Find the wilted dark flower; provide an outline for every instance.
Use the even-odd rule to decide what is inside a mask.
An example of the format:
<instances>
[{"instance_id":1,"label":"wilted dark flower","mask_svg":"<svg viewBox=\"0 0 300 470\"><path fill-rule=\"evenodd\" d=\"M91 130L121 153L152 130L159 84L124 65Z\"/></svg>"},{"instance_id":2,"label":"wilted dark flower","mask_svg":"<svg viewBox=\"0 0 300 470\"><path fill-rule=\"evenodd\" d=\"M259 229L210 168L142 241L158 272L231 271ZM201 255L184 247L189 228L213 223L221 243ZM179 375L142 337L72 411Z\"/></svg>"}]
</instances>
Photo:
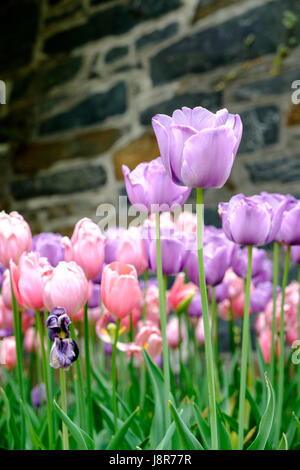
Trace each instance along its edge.
<instances>
[{"instance_id":1,"label":"wilted dark flower","mask_svg":"<svg viewBox=\"0 0 300 470\"><path fill-rule=\"evenodd\" d=\"M66 312L65 308L60 307L56 307L52 309L51 313L47 319L46 326L49 330L49 336L52 342L56 336L62 338L69 337L70 333L69 329L70 321L69 317Z\"/></svg>"},{"instance_id":2,"label":"wilted dark flower","mask_svg":"<svg viewBox=\"0 0 300 470\"><path fill-rule=\"evenodd\" d=\"M74 340L70 338L66 338L62 339L58 337L55 337L53 345L50 352L50 364L53 368L57 369L59 368L64 369L68 369L73 362L78 358L79 353L79 349L77 344Z\"/></svg>"}]
</instances>

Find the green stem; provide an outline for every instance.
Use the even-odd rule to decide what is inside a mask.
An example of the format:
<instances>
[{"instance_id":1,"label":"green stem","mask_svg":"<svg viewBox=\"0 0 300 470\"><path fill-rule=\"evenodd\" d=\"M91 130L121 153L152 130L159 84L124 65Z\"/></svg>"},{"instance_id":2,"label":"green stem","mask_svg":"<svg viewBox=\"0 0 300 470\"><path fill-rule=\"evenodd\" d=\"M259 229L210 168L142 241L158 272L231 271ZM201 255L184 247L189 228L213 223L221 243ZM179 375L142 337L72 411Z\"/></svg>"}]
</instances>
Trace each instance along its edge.
<instances>
[{"instance_id":1,"label":"green stem","mask_svg":"<svg viewBox=\"0 0 300 470\"><path fill-rule=\"evenodd\" d=\"M243 450L244 433L245 411L246 384L247 376L247 366L249 351L249 327L250 293L251 278L252 262L252 246L248 246L248 260L247 277L246 284L245 301L244 310L243 325L242 348L242 352L240 382L239 408L238 427L238 450Z\"/></svg>"},{"instance_id":2,"label":"green stem","mask_svg":"<svg viewBox=\"0 0 300 470\"><path fill-rule=\"evenodd\" d=\"M218 354L219 350L218 341L218 320L217 311L216 296L216 292L215 287L212 287L212 296L211 300L212 316L212 336L215 361L216 366L218 367Z\"/></svg>"},{"instance_id":3,"label":"green stem","mask_svg":"<svg viewBox=\"0 0 300 470\"><path fill-rule=\"evenodd\" d=\"M10 281L12 300L13 319L14 327L14 332L16 344L17 367L17 371L19 388L20 397L23 403L25 403L24 385L23 374L23 369L22 365L23 361L22 346L22 319L19 314L17 304L12 285L12 281ZM21 436L20 445L21 449L25 449L25 442L26 426L25 415L23 409L21 411ZM10 280L12 279L11 272L10 274Z\"/></svg>"},{"instance_id":4,"label":"green stem","mask_svg":"<svg viewBox=\"0 0 300 470\"><path fill-rule=\"evenodd\" d=\"M275 421L276 425L275 439L278 440L280 435L281 426L282 420L283 402L284 382L284 341L285 337L284 332L284 315L285 293L286 288L288 279L289 263L290 259L290 251L291 247L289 245L286 252L284 269L282 285L281 300L280 325L279 331L280 341L280 349L278 369L278 377L277 400L277 416Z\"/></svg>"},{"instance_id":5,"label":"green stem","mask_svg":"<svg viewBox=\"0 0 300 470\"><path fill-rule=\"evenodd\" d=\"M235 336L234 327L235 329L234 318L231 304L230 306L229 311L229 319L228 323L229 329L229 335L230 347L232 356L234 355L235 351Z\"/></svg>"},{"instance_id":6,"label":"green stem","mask_svg":"<svg viewBox=\"0 0 300 470\"><path fill-rule=\"evenodd\" d=\"M199 280L201 297L203 316L205 343L205 353L207 377L210 417L211 439L211 445L213 450L218 450L218 445L217 413L216 406L216 398L214 374L214 362L210 326L207 292L206 286L204 265L203 248L203 191L201 188L197 188L197 244L198 254L199 276Z\"/></svg>"},{"instance_id":7,"label":"green stem","mask_svg":"<svg viewBox=\"0 0 300 470\"><path fill-rule=\"evenodd\" d=\"M164 406L163 406L165 413L165 432L168 428L170 423L170 412L168 403L170 395L170 380L169 357L168 346L166 332L167 317L166 314L166 300L162 267L161 241L160 240L160 215L158 212L156 215L156 241L157 263L157 273L159 292L160 318L161 327L163 344L163 363L164 385Z\"/></svg>"},{"instance_id":8,"label":"green stem","mask_svg":"<svg viewBox=\"0 0 300 470\"><path fill-rule=\"evenodd\" d=\"M117 356L117 345L120 327L120 319L118 318L116 323L115 336L113 345L112 356L112 405L114 418L114 422L115 434L118 430L118 420L117 399L116 393L117 385L117 366L116 362Z\"/></svg>"},{"instance_id":9,"label":"green stem","mask_svg":"<svg viewBox=\"0 0 300 470\"><path fill-rule=\"evenodd\" d=\"M92 406L91 383L91 367L90 360L89 337L89 333L88 310L88 303L86 303L84 307L84 334L85 356L86 380L87 401L88 415L88 431L90 436L93 437L93 415Z\"/></svg>"},{"instance_id":10,"label":"green stem","mask_svg":"<svg viewBox=\"0 0 300 470\"><path fill-rule=\"evenodd\" d=\"M78 381L78 387L75 387L75 393L78 394L77 398L77 402L80 403L79 412L80 410L80 423L82 428L87 431L86 417L85 408L86 406L84 396L84 385L82 369L80 355L76 362L76 375L73 370L74 376L74 380L76 384ZM70 325L70 330L72 338L79 344L78 339L76 335L74 325L72 321Z\"/></svg>"},{"instance_id":11,"label":"green stem","mask_svg":"<svg viewBox=\"0 0 300 470\"><path fill-rule=\"evenodd\" d=\"M144 322L146 321L146 317L147 309L146 301L147 289L148 285L149 273L148 268L144 273L144 281L143 298L143 306L142 317Z\"/></svg>"},{"instance_id":12,"label":"green stem","mask_svg":"<svg viewBox=\"0 0 300 470\"><path fill-rule=\"evenodd\" d=\"M39 334L41 346L42 360L43 371L46 393L47 416L48 422L48 429L49 449L52 450L53 448L53 418L52 409L51 396L49 382L49 377L47 360L45 348L44 335L42 324L40 311L36 310L36 321L37 327Z\"/></svg>"},{"instance_id":13,"label":"green stem","mask_svg":"<svg viewBox=\"0 0 300 470\"><path fill-rule=\"evenodd\" d=\"M62 369L60 369L60 379L61 397L61 401L62 409L65 413L67 416L67 401L66 388L65 371ZM63 450L69 450L68 431L67 427L63 422L62 424L63 444Z\"/></svg>"},{"instance_id":14,"label":"green stem","mask_svg":"<svg viewBox=\"0 0 300 470\"><path fill-rule=\"evenodd\" d=\"M279 244L276 242L274 242L273 253L273 301L272 324L272 335L271 350L270 373L270 380L272 384L274 384L275 370L275 347L276 325L276 301L277 297L278 275L278 264Z\"/></svg>"}]
</instances>

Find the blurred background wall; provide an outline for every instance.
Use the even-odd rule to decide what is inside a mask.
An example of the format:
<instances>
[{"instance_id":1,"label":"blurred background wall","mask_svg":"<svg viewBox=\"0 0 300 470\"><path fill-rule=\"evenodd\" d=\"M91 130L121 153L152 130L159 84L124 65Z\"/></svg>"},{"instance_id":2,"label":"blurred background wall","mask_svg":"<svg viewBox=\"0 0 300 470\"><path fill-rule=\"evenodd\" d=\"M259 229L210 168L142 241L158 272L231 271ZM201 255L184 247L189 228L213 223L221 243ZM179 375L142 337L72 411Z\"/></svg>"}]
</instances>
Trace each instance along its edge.
<instances>
[{"instance_id":1,"label":"blurred background wall","mask_svg":"<svg viewBox=\"0 0 300 470\"><path fill-rule=\"evenodd\" d=\"M118 195L125 193L121 167L123 163L133 169L138 163L158 156L158 149L151 126L151 117L157 113L169 113L181 106L204 106L214 111L225 106L233 113L240 113L244 124L244 135L230 179L222 190L207 190L206 195L206 223L218 224L217 203L240 191L248 195L262 190L288 192L300 197L300 104L292 104L292 82L300 77L300 0L7 0L0 3L0 79L6 83L6 104L0 105L0 208L7 210L19 210L30 222L34 232L52 230L69 234L79 217L88 216L97 221L96 207L103 202L118 204Z\"/></svg>"}]
</instances>

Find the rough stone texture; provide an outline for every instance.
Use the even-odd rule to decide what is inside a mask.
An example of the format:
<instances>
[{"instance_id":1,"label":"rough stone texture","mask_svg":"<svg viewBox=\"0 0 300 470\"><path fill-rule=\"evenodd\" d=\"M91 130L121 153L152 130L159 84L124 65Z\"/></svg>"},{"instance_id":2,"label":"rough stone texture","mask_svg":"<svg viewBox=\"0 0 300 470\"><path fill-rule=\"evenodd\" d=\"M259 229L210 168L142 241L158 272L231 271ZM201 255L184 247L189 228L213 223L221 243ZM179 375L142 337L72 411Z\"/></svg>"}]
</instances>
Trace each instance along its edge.
<instances>
[{"instance_id":1,"label":"rough stone texture","mask_svg":"<svg viewBox=\"0 0 300 470\"><path fill-rule=\"evenodd\" d=\"M58 141L54 141L37 143L30 143L25 146L21 146L16 153L14 159L13 164L14 168L17 173L32 173L42 169L48 168L53 164L59 161L66 160L78 157L92 157L97 156L107 151L117 140L122 133L117 129L106 129L79 135L71 138Z\"/></svg>"},{"instance_id":2,"label":"rough stone texture","mask_svg":"<svg viewBox=\"0 0 300 470\"><path fill-rule=\"evenodd\" d=\"M156 30L148 34L146 34L140 37L136 42L136 46L137 50L138 50L150 44L154 43L158 43L172 36L177 33L179 27L178 23L172 23L166 27L165 28L160 30Z\"/></svg>"},{"instance_id":3,"label":"rough stone texture","mask_svg":"<svg viewBox=\"0 0 300 470\"><path fill-rule=\"evenodd\" d=\"M9 69L14 69L27 64L31 61L34 45L37 37L39 14L39 2L36 0L28 0L20 2L19 0L9 0L1 3L0 8L1 40L0 43L0 73L7 73Z\"/></svg>"},{"instance_id":4,"label":"rough stone texture","mask_svg":"<svg viewBox=\"0 0 300 470\"><path fill-rule=\"evenodd\" d=\"M62 195L77 192L93 189L97 189L106 184L107 178L105 170L102 165L92 166L87 165L84 167L76 168L72 168L66 171L48 174L26 179L14 181L12 184L12 192L15 199L31 198L41 196L48 196L58 194Z\"/></svg>"},{"instance_id":5,"label":"rough stone texture","mask_svg":"<svg viewBox=\"0 0 300 470\"><path fill-rule=\"evenodd\" d=\"M79 128L102 122L107 117L124 113L126 109L126 88L124 82L120 82L106 92L102 92L96 93L82 101L69 110L50 118L42 123L40 127L40 134L43 135L61 131Z\"/></svg>"},{"instance_id":6,"label":"rough stone texture","mask_svg":"<svg viewBox=\"0 0 300 470\"><path fill-rule=\"evenodd\" d=\"M287 124L288 126L292 126L299 125L300 123L300 104L296 104L298 105L292 105L288 111L287 116Z\"/></svg>"},{"instance_id":7,"label":"rough stone texture","mask_svg":"<svg viewBox=\"0 0 300 470\"><path fill-rule=\"evenodd\" d=\"M141 113L140 120L142 124L147 125L151 124L152 117L156 114L171 114L175 109L180 108L184 106L191 107L200 106L205 107L212 110L216 110L222 106L222 94L219 92L214 92L210 93L204 92L200 92L196 93L187 93L179 95L175 95L172 99L164 101L150 107Z\"/></svg>"},{"instance_id":8,"label":"rough stone texture","mask_svg":"<svg viewBox=\"0 0 300 470\"><path fill-rule=\"evenodd\" d=\"M298 156L296 157L284 157L277 159L269 160L271 161L258 162L251 164L251 163L246 165L249 171L251 180L255 183L259 182L276 181L283 183L290 183L296 181L300 181L300 157Z\"/></svg>"},{"instance_id":9,"label":"rough stone texture","mask_svg":"<svg viewBox=\"0 0 300 470\"><path fill-rule=\"evenodd\" d=\"M138 164L144 161L149 161L159 156L159 151L157 143L155 137L153 133L145 133L145 134L131 142L127 145L119 150L114 154L114 161L115 175L118 180L123 180L122 165L124 164L128 166L131 170L135 168Z\"/></svg>"},{"instance_id":10,"label":"rough stone texture","mask_svg":"<svg viewBox=\"0 0 300 470\"><path fill-rule=\"evenodd\" d=\"M122 46L124 47L116 47L110 50L105 57L105 61L106 63L110 63L125 56L128 52L128 47L126 46Z\"/></svg>"},{"instance_id":11,"label":"rough stone texture","mask_svg":"<svg viewBox=\"0 0 300 470\"><path fill-rule=\"evenodd\" d=\"M237 17L220 24L192 34L176 42L159 52L151 61L151 74L154 84L164 83L188 73L201 73L223 65L235 63L247 59L252 59L267 54L275 52L279 43L284 43L286 33L282 22L283 12L288 9L292 9L296 14L300 14L300 4L296 4L291 0L275 0L269 3L256 7ZM254 40L250 47L245 46L245 41L251 34ZM300 28L296 28L295 37L300 40Z\"/></svg>"},{"instance_id":12,"label":"rough stone texture","mask_svg":"<svg viewBox=\"0 0 300 470\"><path fill-rule=\"evenodd\" d=\"M262 107L258 107L241 113L241 117L244 127L242 140L239 149L239 153L248 152L253 152L263 148L268 145L276 143L279 139L280 109L276 106L266 106Z\"/></svg>"},{"instance_id":13,"label":"rough stone texture","mask_svg":"<svg viewBox=\"0 0 300 470\"><path fill-rule=\"evenodd\" d=\"M68 51L85 44L90 41L97 40L109 35L120 35L127 32L137 25L149 19L154 19L163 14L180 6L180 0L157 0L154 2L150 0L137 1L133 0L126 0L120 4L91 15L85 23L65 31L60 32L46 40L44 50L49 54Z\"/></svg>"}]
</instances>

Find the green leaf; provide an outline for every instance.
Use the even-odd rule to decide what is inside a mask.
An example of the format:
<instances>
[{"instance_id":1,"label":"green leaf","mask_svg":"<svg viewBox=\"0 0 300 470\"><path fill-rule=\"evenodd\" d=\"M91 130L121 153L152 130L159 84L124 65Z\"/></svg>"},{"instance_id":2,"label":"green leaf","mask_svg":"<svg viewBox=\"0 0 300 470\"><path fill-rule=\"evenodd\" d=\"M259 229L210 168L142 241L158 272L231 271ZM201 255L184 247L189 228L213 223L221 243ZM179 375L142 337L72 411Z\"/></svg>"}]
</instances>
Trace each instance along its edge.
<instances>
[{"instance_id":1,"label":"green leaf","mask_svg":"<svg viewBox=\"0 0 300 470\"><path fill-rule=\"evenodd\" d=\"M162 440L165 434L165 423L164 400L164 381L161 372L157 366L153 362L145 350L143 350L144 359L147 367L152 384L153 389L155 406L154 409L154 415L152 421L150 435L150 444L151 448L155 449Z\"/></svg>"},{"instance_id":2,"label":"green leaf","mask_svg":"<svg viewBox=\"0 0 300 470\"><path fill-rule=\"evenodd\" d=\"M225 450L232 450L232 443L230 437L224 424L224 419L221 411L218 404L217 405L217 422L218 426L219 442L220 449Z\"/></svg>"},{"instance_id":3,"label":"green leaf","mask_svg":"<svg viewBox=\"0 0 300 470\"><path fill-rule=\"evenodd\" d=\"M80 449L86 450L90 450L94 449L94 442L90 436L76 424L75 424L61 408L54 399L53 403L55 411L65 424L70 432L74 439L77 443Z\"/></svg>"},{"instance_id":4,"label":"green leaf","mask_svg":"<svg viewBox=\"0 0 300 470\"><path fill-rule=\"evenodd\" d=\"M263 378L265 375L265 371L269 369L264 360L264 359L260 345L257 339L256 340L256 352L257 350L258 363L261 377ZM268 400L266 392L266 388L264 385L262 389L263 395L260 404L261 414L266 407L266 404Z\"/></svg>"},{"instance_id":5,"label":"green leaf","mask_svg":"<svg viewBox=\"0 0 300 470\"><path fill-rule=\"evenodd\" d=\"M132 422L140 408L138 406L135 411L129 416L116 434L112 439L107 448L107 450L118 450L122 441L124 438L126 434L128 429L129 429Z\"/></svg>"},{"instance_id":6,"label":"green leaf","mask_svg":"<svg viewBox=\"0 0 300 470\"><path fill-rule=\"evenodd\" d=\"M253 397L248 388L247 386L246 391L246 398L248 401L250 405L251 411L253 415L255 421L257 425L259 425L261 418L261 414L256 402Z\"/></svg>"},{"instance_id":7,"label":"green leaf","mask_svg":"<svg viewBox=\"0 0 300 470\"><path fill-rule=\"evenodd\" d=\"M194 413L199 431L202 442L204 449L210 449L210 427L206 420L203 417L201 411L199 407L196 403L193 403L194 411Z\"/></svg>"},{"instance_id":8,"label":"green leaf","mask_svg":"<svg viewBox=\"0 0 300 470\"><path fill-rule=\"evenodd\" d=\"M21 401L23 400L20 400L21 406L24 412L25 416L28 426L31 439L33 444L36 449L46 450L46 448L41 441L39 437L35 431L32 424L29 412L28 411L28 406Z\"/></svg>"},{"instance_id":9,"label":"green leaf","mask_svg":"<svg viewBox=\"0 0 300 470\"><path fill-rule=\"evenodd\" d=\"M278 447L277 450L288 450L288 443L287 438L285 434L286 433L282 433L282 437Z\"/></svg>"},{"instance_id":10,"label":"green leaf","mask_svg":"<svg viewBox=\"0 0 300 470\"><path fill-rule=\"evenodd\" d=\"M103 418L108 425L111 431L114 432L114 420L113 413L102 404L100 403L96 403L99 408L100 408ZM135 449L137 444L141 441L140 440L129 428L124 438L127 444L130 449ZM124 422L118 418L117 423L119 428L123 426Z\"/></svg>"},{"instance_id":11,"label":"green leaf","mask_svg":"<svg viewBox=\"0 0 300 470\"><path fill-rule=\"evenodd\" d=\"M274 417L275 407L275 401L273 388L267 377L267 373L265 371L265 377L268 395L266 408L264 413L262 416L259 426L258 432L256 438L248 448L248 450L264 450L269 436L271 431Z\"/></svg>"},{"instance_id":12,"label":"green leaf","mask_svg":"<svg viewBox=\"0 0 300 470\"><path fill-rule=\"evenodd\" d=\"M174 407L171 401L169 401L169 405L171 412L173 418L175 423L176 427L178 433L184 450L204 450L202 446L191 431L188 428Z\"/></svg>"},{"instance_id":13,"label":"green leaf","mask_svg":"<svg viewBox=\"0 0 300 470\"><path fill-rule=\"evenodd\" d=\"M0 388L0 392L2 395L4 402L4 403L6 410L6 416L5 416L7 432L8 442L8 450L12 450L14 447L14 438L13 433L12 433L10 424L11 416L10 404L6 394L3 388L1 386Z\"/></svg>"},{"instance_id":14,"label":"green leaf","mask_svg":"<svg viewBox=\"0 0 300 470\"><path fill-rule=\"evenodd\" d=\"M170 425L165 435L160 443L157 447L156 450L172 450L172 438L174 434L176 427L174 420Z\"/></svg>"}]
</instances>

